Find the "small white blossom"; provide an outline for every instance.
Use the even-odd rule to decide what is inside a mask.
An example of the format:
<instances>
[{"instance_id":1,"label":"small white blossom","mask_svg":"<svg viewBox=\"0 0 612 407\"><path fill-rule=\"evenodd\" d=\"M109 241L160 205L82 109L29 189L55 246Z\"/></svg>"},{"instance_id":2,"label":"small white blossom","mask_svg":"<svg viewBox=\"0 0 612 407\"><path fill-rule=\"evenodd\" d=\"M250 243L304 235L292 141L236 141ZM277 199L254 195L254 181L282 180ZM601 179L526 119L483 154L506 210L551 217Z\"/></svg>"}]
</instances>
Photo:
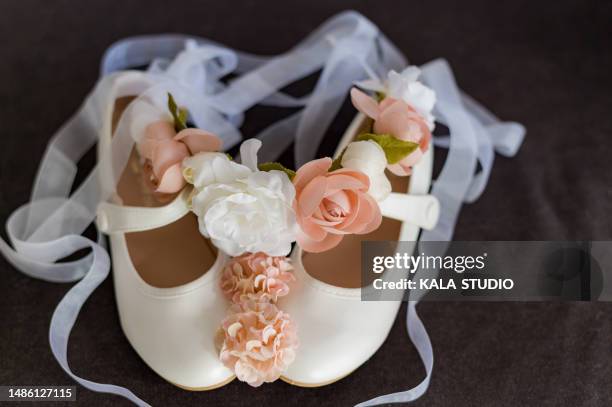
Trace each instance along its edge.
<instances>
[{"instance_id":1,"label":"small white blossom","mask_svg":"<svg viewBox=\"0 0 612 407\"><path fill-rule=\"evenodd\" d=\"M385 169L387 165L387 160L383 149L374 141L369 140L367 141L356 141L349 144L344 152L341 162L342 167L363 172L370 178L370 186L368 192L375 200L382 201L388 196L391 191L391 185L385 174Z\"/></svg>"}]
</instances>

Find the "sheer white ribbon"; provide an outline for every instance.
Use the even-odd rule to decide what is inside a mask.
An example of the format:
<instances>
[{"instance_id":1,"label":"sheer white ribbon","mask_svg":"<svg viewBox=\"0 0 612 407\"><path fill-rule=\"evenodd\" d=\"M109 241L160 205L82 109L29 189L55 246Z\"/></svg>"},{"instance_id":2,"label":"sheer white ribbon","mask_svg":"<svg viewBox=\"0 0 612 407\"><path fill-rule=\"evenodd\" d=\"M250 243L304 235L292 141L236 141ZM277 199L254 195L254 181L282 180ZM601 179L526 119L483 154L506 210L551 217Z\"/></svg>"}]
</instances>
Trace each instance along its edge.
<instances>
[{"instance_id":1,"label":"sheer white ribbon","mask_svg":"<svg viewBox=\"0 0 612 407\"><path fill-rule=\"evenodd\" d=\"M300 111L272 125L256 136L264 142L265 150L261 152L261 161L271 161L279 155L295 140L295 155L298 166L314 157L323 135L340 108L348 91L354 82L369 76L386 74L389 69L400 69L406 65L406 60L393 44L368 20L356 12L344 12L326 22L290 51L275 57L260 56L234 51L236 58L235 73L245 73L229 83L225 90L207 98L206 103L231 117L240 117L241 113L258 103L269 106L286 107L304 107ZM198 44L218 46L215 42L200 37L180 35L159 35L128 38L113 44L106 53L101 68L103 74L136 66L144 66L152 63L151 67L163 66L182 49L186 40L191 40ZM312 93L299 99L278 91L283 87L314 72L323 69ZM233 144L225 142L225 148L230 148Z\"/></svg>"},{"instance_id":2,"label":"sheer white ribbon","mask_svg":"<svg viewBox=\"0 0 612 407\"><path fill-rule=\"evenodd\" d=\"M435 113L437 120L449 127L450 135L435 141L436 145L448 148L448 154L441 173L434 183L431 192L440 201L440 218L434 230L422 232L420 241L434 241L447 242L451 240L462 203L475 201L483 193L493 164L494 150L509 157L517 153L526 132L522 125L512 122L502 122L482 106L459 90L449 65L445 60L436 60L422 66L422 78L436 92L437 98ZM426 292L418 291L409 293L406 321L408 334L424 365L427 376L414 388L404 391L381 396L357 405L358 407L373 406L382 404L411 402L422 396L428 389L433 369L433 350L430 338L416 310L416 306ZM426 255L443 255L445 250L440 244L435 246L440 252L433 253L430 245L420 245L417 251ZM425 272L428 278L435 278L438 271L428 270L418 270L413 278L420 279ZM476 174L477 160L481 163L482 170Z\"/></svg>"}]
</instances>

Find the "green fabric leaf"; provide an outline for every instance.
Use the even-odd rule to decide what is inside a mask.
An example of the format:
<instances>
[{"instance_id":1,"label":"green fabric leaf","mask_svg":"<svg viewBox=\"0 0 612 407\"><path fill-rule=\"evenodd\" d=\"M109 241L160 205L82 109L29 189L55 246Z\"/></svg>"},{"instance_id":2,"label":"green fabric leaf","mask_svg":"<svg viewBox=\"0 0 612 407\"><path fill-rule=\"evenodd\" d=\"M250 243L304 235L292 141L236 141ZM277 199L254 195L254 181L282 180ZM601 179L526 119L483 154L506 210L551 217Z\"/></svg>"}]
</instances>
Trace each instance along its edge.
<instances>
[{"instance_id":1,"label":"green fabric leaf","mask_svg":"<svg viewBox=\"0 0 612 407\"><path fill-rule=\"evenodd\" d=\"M296 172L283 166L283 165L277 162L268 162L266 163L262 163L258 165L259 170L262 171L268 171L277 170L286 173L290 180L293 180L296 174Z\"/></svg>"},{"instance_id":2,"label":"green fabric leaf","mask_svg":"<svg viewBox=\"0 0 612 407\"><path fill-rule=\"evenodd\" d=\"M401 140L389 134L382 134L366 133L360 135L357 139L361 141L364 140L371 140L379 144L385 153L388 164L396 164L418 148L420 144L413 142Z\"/></svg>"},{"instance_id":3,"label":"green fabric leaf","mask_svg":"<svg viewBox=\"0 0 612 407\"><path fill-rule=\"evenodd\" d=\"M168 93L168 108L173 118L174 125L175 131L179 132L180 131L187 128L186 120L187 118L187 110L184 108L179 108L171 93Z\"/></svg>"},{"instance_id":4,"label":"green fabric leaf","mask_svg":"<svg viewBox=\"0 0 612 407\"><path fill-rule=\"evenodd\" d=\"M342 158L346 150L346 147L340 154L338 157L333 160L328 172L331 172L342 168L342 163L341 165Z\"/></svg>"},{"instance_id":5,"label":"green fabric leaf","mask_svg":"<svg viewBox=\"0 0 612 407\"><path fill-rule=\"evenodd\" d=\"M182 127L187 128L187 120L188 112L186 108L179 108L178 113L178 120Z\"/></svg>"}]
</instances>

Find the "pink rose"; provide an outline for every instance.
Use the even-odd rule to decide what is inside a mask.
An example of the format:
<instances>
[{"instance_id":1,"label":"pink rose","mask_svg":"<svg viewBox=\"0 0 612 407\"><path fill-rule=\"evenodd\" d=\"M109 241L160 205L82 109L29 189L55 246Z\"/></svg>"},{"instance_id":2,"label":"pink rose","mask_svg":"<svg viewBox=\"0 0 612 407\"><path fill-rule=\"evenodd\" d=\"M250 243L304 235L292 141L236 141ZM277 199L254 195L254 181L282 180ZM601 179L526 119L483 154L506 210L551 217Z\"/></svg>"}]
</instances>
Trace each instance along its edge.
<instances>
[{"instance_id":1,"label":"pink rose","mask_svg":"<svg viewBox=\"0 0 612 407\"><path fill-rule=\"evenodd\" d=\"M200 129L188 128L176 133L171 122L160 120L151 124L146 128L144 137L138 145L139 154L145 159L144 169L146 180L155 192L169 194L179 192L186 184L181 171L181 164L184 158L200 152L211 151L218 151L221 147L222 143L220 138L213 134Z\"/></svg>"},{"instance_id":2,"label":"pink rose","mask_svg":"<svg viewBox=\"0 0 612 407\"><path fill-rule=\"evenodd\" d=\"M284 257L274 257L266 255L264 252L246 254L231 259L224 268L221 277L221 288L227 298L236 303L240 302L240 297L245 294L267 294L271 301L275 301L280 297L287 295L289 291L288 283L294 280L295 278L292 272L293 268L288 258Z\"/></svg>"},{"instance_id":3,"label":"pink rose","mask_svg":"<svg viewBox=\"0 0 612 407\"><path fill-rule=\"evenodd\" d=\"M245 382L254 387L258 387L265 382L273 382L283 373L294 360L298 342L296 326L287 314L277 308L274 304L267 302L260 302L243 296L240 303L232 305L229 311L229 315L224 319L218 338L221 347L220 359L225 366L234 371L238 379Z\"/></svg>"},{"instance_id":4,"label":"pink rose","mask_svg":"<svg viewBox=\"0 0 612 407\"><path fill-rule=\"evenodd\" d=\"M351 91L351 98L354 105L357 109L374 120L373 132L379 134L389 134L401 140L419 143L419 148L417 149L397 163L388 165L387 168L396 175L403 176L410 175L412 167L419 162L424 152L428 150L431 137L431 133L424 118L418 114L414 108L402 100L395 99L388 97L384 98L381 102L377 102L366 94L353 87Z\"/></svg>"},{"instance_id":5,"label":"pink rose","mask_svg":"<svg viewBox=\"0 0 612 407\"><path fill-rule=\"evenodd\" d=\"M328 172L333 160L329 158L322 158L303 165L297 172L293 181L296 191L296 197L294 205L297 221L300 227L297 238L297 242L305 251L314 252L321 252L332 248L339 244L345 234L365 234L377 229L382 220L381 212L375 200L367 193L370 182L368 176L361 172L347 169L341 169Z\"/></svg>"}]
</instances>

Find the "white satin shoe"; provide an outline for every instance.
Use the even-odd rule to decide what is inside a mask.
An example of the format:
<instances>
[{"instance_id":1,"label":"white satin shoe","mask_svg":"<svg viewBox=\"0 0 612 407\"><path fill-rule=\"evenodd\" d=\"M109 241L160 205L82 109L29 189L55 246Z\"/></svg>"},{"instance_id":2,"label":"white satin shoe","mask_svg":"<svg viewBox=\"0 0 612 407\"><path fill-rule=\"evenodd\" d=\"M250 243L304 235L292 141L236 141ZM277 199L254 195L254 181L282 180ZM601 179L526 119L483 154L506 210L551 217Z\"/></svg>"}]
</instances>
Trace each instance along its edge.
<instances>
[{"instance_id":1,"label":"white satin shoe","mask_svg":"<svg viewBox=\"0 0 612 407\"><path fill-rule=\"evenodd\" d=\"M379 205L384 218L379 229L367 235L347 235L337 247L322 253L306 253L297 245L291 255L296 279L291 286L291 294L279 300L279 307L288 312L299 326L300 346L295 359L281 378L287 382L302 387L315 387L330 384L348 375L370 358L384 342L393 324L401 302L401 297L394 301L362 301L362 289L372 289L371 285L361 288L360 249L361 240L384 240L417 241L421 227L428 229L435 227L439 213L439 204L436 198L428 194L432 176L433 153L431 147L415 167L410 177L390 177L394 192ZM344 135L336 151L336 156L358 135L368 121L363 114L358 114ZM383 280L402 278L398 270L382 274Z\"/></svg>"},{"instance_id":2,"label":"white satin shoe","mask_svg":"<svg viewBox=\"0 0 612 407\"><path fill-rule=\"evenodd\" d=\"M211 245L199 232L195 215L189 211L188 199L191 187L187 186L168 204L162 205L153 196L145 184L140 161L135 149L119 181L114 201L99 204L97 215L97 229L110 236L115 291L121 326L130 343L146 364L168 382L188 390L210 390L221 386L235 379L235 375L220 362L213 337L225 314L228 304L219 289L219 274L227 257ZM107 138L99 143L101 149L110 148L110 131ZM115 117L120 113L127 100L118 100ZM104 175L109 171L100 171Z\"/></svg>"}]
</instances>

